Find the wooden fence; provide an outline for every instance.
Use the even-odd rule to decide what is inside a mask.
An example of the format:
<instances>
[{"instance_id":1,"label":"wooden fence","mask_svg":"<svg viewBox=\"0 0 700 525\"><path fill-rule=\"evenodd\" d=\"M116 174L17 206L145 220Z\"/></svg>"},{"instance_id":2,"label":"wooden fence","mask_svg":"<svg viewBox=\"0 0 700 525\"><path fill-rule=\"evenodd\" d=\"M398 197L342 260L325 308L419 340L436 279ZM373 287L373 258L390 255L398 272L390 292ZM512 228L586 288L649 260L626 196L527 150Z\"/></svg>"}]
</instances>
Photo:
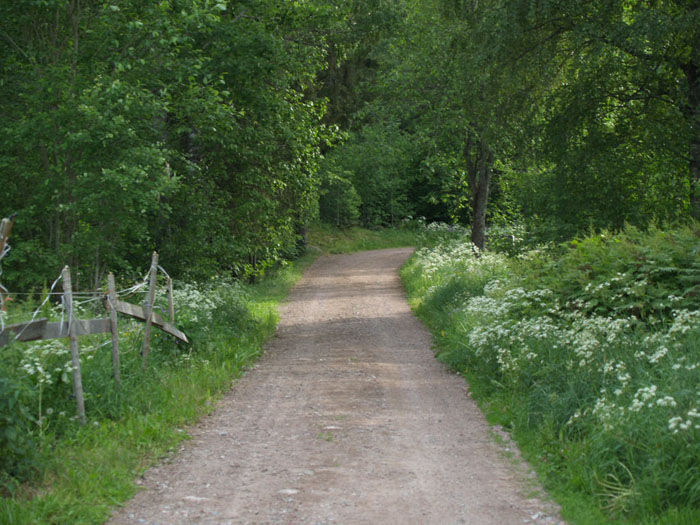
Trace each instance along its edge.
<instances>
[{"instance_id":1,"label":"wooden fence","mask_svg":"<svg viewBox=\"0 0 700 525\"><path fill-rule=\"evenodd\" d=\"M114 381L120 387L119 339L118 334L118 313L145 322L143 343L141 351L142 359L142 369L146 368L150 350L151 331L154 326L184 342L189 342L185 334L175 327L172 279L165 273L167 279L168 321L154 311L158 268L158 254L154 251L148 276L148 289L145 300L142 306L119 300L115 285L115 278L111 272L108 276L108 284L103 296L103 303L108 317L93 319L76 319L74 306L71 274L68 265L62 271L64 316L65 320L61 322L49 322L47 318L33 319L28 322L7 325L0 333L0 347L5 346L15 341L24 342L60 338L69 338L70 342L73 373L73 386L79 420L84 424L86 420L83 394L78 337L87 335L111 333L113 370ZM4 219L0 225L0 255L4 252L13 223L11 219Z\"/></svg>"}]
</instances>

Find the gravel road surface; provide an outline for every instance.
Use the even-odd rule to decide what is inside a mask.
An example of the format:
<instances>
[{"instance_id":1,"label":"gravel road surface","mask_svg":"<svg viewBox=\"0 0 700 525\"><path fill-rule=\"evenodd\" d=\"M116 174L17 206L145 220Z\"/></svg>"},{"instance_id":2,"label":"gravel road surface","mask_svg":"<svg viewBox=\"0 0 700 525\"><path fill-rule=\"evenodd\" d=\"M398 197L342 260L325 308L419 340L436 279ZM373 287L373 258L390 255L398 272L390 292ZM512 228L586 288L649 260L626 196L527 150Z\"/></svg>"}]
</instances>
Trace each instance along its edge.
<instances>
[{"instance_id":1,"label":"gravel road surface","mask_svg":"<svg viewBox=\"0 0 700 525\"><path fill-rule=\"evenodd\" d=\"M508 458L504 449L513 443L497 444L481 413L469 396L465 382L434 359L430 334L410 311L397 271L412 251L408 248L321 257L312 265L284 305L277 336L267 344L263 358L236 383L210 416L188 431L192 437L175 456L147 472L142 481L144 490L114 514L110 524L233 524L246 523L299 524L478 524L561 523L556 507L535 495L540 493L525 464Z\"/></svg>"}]
</instances>

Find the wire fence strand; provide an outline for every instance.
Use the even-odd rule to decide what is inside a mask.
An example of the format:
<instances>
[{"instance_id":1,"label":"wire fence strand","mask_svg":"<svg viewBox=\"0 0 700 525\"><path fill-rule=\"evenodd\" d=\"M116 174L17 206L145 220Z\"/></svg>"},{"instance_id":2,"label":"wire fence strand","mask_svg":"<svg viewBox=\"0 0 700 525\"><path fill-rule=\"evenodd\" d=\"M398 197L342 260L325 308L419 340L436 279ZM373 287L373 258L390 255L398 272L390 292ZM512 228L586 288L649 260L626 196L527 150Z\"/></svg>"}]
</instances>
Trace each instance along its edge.
<instances>
[{"instance_id":1,"label":"wire fence strand","mask_svg":"<svg viewBox=\"0 0 700 525\"><path fill-rule=\"evenodd\" d=\"M49 290L45 293L41 304L34 310L30 319L21 330L14 336L13 341L18 341L22 335L35 320L51 297L61 298L57 306L60 311L60 326L64 324L66 310L64 300L65 296L64 292L54 291L58 283L62 278L62 272L54 281ZM74 300L73 309L101 301L107 300L111 308L115 308L107 292L100 290L83 290L72 294ZM152 271L162 272L168 279L172 279L166 270L159 265L151 265L141 281L131 286L115 292L115 297L125 298L144 291L149 283L149 277ZM4 304L12 296L30 297L38 294L34 292L14 292L10 293L8 289L0 283L0 304ZM3 310L0 314L0 333L4 332L7 325L6 320L11 318L11 314ZM8 243L4 249L0 260L9 252L10 248ZM164 309L154 305L155 309L165 313ZM73 315L68 320L70 330ZM0 264L0 277L2 274L2 268ZM20 312L16 315L24 317Z\"/></svg>"},{"instance_id":2,"label":"wire fence strand","mask_svg":"<svg viewBox=\"0 0 700 525\"><path fill-rule=\"evenodd\" d=\"M19 338L35 319L36 317L43 307L48 301L50 297L48 293L46 297L39 306L34 312L30 320L18 334L14 338L15 341L19 339ZM62 278L62 272L56 279L53 283L49 291L52 292L56 285Z\"/></svg>"}]
</instances>

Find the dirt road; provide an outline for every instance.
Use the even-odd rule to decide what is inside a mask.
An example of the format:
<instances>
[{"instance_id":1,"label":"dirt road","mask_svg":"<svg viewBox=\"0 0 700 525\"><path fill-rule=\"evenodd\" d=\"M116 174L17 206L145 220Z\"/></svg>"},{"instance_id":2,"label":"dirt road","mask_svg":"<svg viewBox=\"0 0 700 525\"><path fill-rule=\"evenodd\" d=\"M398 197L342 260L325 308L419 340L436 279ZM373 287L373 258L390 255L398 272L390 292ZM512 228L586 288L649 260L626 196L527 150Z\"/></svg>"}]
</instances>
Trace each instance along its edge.
<instances>
[{"instance_id":1,"label":"dirt road","mask_svg":"<svg viewBox=\"0 0 700 525\"><path fill-rule=\"evenodd\" d=\"M468 394L463 379L446 371L433 357L430 335L408 308L397 271L410 253L409 248L323 257L313 265L285 303L277 336L267 346L264 358L237 383L211 416L190 431L193 438L174 459L146 473L143 491L113 517L112 524L268 523L301 524L476 524L559 523L554 507L532 496L533 484L504 455L489 434L489 427Z\"/></svg>"}]
</instances>

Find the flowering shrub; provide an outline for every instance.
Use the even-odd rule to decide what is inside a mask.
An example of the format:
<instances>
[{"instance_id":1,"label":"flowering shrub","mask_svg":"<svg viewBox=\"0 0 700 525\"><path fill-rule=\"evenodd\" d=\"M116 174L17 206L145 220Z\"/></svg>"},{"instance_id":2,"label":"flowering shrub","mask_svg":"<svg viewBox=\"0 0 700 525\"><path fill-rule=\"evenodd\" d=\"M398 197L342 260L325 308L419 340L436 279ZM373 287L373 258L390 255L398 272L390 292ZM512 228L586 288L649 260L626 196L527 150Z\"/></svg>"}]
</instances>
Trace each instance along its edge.
<instances>
[{"instance_id":1,"label":"flowering shrub","mask_svg":"<svg viewBox=\"0 0 700 525\"><path fill-rule=\"evenodd\" d=\"M449 240L454 240L463 241L468 240L471 234L471 230L462 226L458 225L449 224L441 222L433 222L426 224L421 221L420 226L421 233L418 237L420 244L431 246Z\"/></svg>"},{"instance_id":2,"label":"flowering shrub","mask_svg":"<svg viewBox=\"0 0 700 525\"><path fill-rule=\"evenodd\" d=\"M173 292L173 299L176 319L178 326L190 336L195 338L210 332L214 326L224 323L232 328L249 320L250 316L246 305L247 294L239 282L226 280L215 280L205 284L189 283L177 283ZM158 299L164 304L165 294L163 293Z\"/></svg>"},{"instance_id":3,"label":"flowering shrub","mask_svg":"<svg viewBox=\"0 0 700 525\"><path fill-rule=\"evenodd\" d=\"M572 475L583 489L601 499L601 507L610 512L661 512L670 507L700 508L700 479L696 474L700 458L700 343L698 230L690 228L669 232L652 231L646 234L634 230L609 239L592 238L573 244L562 258L547 260L542 257L510 259L500 255L482 254L452 241L417 251L404 272L410 292L420 300L419 312L442 334L440 358L468 374L486 396L509 400L510 425L513 431L540 433L548 451L546 459L554 475L560 476L583 464L582 471Z\"/></svg>"},{"instance_id":4,"label":"flowering shrub","mask_svg":"<svg viewBox=\"0 0 700 525\"><path fill-rule=\"evenodd\" d=\"M486 232L486 244L489 250L511 255L515 255L524 251L527 239L527 231L525 225L521 223L515 223L513 224L507 224L490 226Z\"/></svg>"},{"instance_id":5,"label":"flowering shrub","mask_svg":"<svg viewBox=\"0 0 700 525\"><path fill-rule=\"evenodd\" d=\"M0 481L9 474L20 478L27 474L36 456L36 442L49 428L64 425L76 419L72 397L72 365L70 349L66 338L24 343L13 343L7 347L0 348L3 358L0 362L0 381L6 391L7 402L0 404L0 418L7 429L15 428L21 430L5 432L6 444L10 448L4 456L6 461L0 461ZM60 305L53 307L47 304L41 308L42 315L53 321L58 321L63 317ZM86 339L81 346L82 361L87 362L94 357L95 347ZM76 310L79 317L91 317L82 305ZM0 442L3 436L0 430Z\"/></svg>"},{"instance_id":6,"label":"flowering shrub","mask_svg":"<svg viewBox=\"0 0 700 525\"><path fill-rule=\"evenodd\" d=\"M416 277L420 278L426 287L422 299L427 303L457 306L470 297L482 294L483 288L494 276L507 271L507 260L502 256L488 252L482 253L464 236L444 240L432 247L419 248L415 255L415 260L421 262L412 267Z\"/></svg>"}]
</instances>

